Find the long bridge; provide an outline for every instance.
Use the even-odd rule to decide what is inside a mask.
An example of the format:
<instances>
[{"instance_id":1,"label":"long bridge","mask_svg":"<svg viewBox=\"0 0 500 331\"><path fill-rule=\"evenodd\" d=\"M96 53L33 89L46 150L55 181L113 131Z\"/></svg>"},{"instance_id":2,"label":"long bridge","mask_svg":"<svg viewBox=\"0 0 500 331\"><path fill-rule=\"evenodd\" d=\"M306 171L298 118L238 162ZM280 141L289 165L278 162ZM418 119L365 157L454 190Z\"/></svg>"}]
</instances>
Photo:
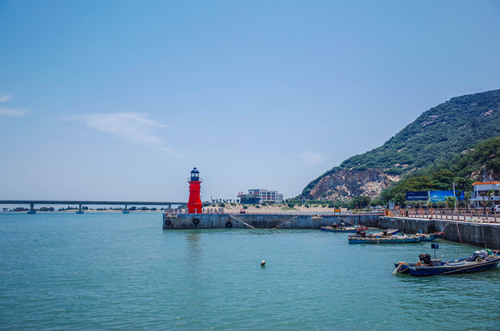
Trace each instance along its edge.
<instances>
[{"instance_id":1,"label":"long bridge","mask_svg":"<svg viewBox=\"0 0 500 331\"><path fill-rule=\"evenodd\" d=\"M29 214L35 214L36 212L34 208L35 205L79 205L77 213L81 214L83 213L82 206L95 205L123 205L124 207L123 213L128 213L128 206L147 206L145 205L154 206L168 206L170 210L174 204L178 206L187 204L184 202L176 202L154 201L104 201L82 200L0 200L0 204L7 205L26 205L26 204L30 206Z\"/></svg>"}]
</instances>

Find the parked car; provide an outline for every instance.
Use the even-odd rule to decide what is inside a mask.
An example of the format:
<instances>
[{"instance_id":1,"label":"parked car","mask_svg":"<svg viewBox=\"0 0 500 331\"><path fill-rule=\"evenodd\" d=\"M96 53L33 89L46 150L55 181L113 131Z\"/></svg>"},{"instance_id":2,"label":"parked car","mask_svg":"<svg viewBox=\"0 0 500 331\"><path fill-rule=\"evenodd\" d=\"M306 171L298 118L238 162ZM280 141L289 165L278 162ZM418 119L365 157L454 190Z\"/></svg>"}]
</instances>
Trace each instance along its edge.
<instances>
[{"instance_id":1,"label":"parked car","mask_svg":"<svg viewBox=\"0 0 500 331\"><path fill-rule=\"evenodd\" d=\"M492 211L496 212L500 212L500 205L496 205L492 207Z\"/></svg>"}]
</instances>

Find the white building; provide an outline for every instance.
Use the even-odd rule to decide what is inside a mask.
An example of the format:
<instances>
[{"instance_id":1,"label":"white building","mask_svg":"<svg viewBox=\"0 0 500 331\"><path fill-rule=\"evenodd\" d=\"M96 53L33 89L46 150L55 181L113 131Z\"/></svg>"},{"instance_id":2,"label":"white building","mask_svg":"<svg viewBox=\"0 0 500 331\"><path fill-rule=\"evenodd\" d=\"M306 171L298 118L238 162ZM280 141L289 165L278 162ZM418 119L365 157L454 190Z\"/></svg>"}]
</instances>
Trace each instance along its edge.
<instances>
[{"instance_id":1,"label":"white building","mask_svg":"<svg viewBox=\"0 0 500 331\"><path fill-rule=\"evenodd\" d=\"M485 207L493 205L500 205L500 182L496 181L490 182L479 182L473 183L474 190L473 195L470 200L474 205L475 207L479 208L484 206ZM489 198L488 192L493 189L494 193Z\"/></svg>"},{"instance_id":2,"label":"white building","mask_svg":"<svg viewBox=\"0 0 500 331\"><path fill-rule=\"evenodd\" d=\"M269 191L266 189L250 189L247 194L240 193L238 196L242 203L283 203L283 195L277 191Z\"/></svg>"}]
</instances>

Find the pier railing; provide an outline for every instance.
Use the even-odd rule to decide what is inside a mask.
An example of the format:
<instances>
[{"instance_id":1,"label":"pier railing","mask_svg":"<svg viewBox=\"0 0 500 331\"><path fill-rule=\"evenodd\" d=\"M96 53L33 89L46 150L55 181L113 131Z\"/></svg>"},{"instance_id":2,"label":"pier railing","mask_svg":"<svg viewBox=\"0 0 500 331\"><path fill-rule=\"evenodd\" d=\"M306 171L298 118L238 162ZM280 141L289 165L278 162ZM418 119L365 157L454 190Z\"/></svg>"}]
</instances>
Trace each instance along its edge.
<instances>
[{"instance_id":1,"label":"pier railing","mask_svg":"<svg viewBox=\"0 0 500 331\"><path fill-rule=\"evenodd\" d=\"M435 219L478 222L487 222L500 223L500 212L481 209L455 209L427 208L415 209L401 209L391 210L386 212L386 216L405 217L416 218Z\"/></svg>"}]
</instances>

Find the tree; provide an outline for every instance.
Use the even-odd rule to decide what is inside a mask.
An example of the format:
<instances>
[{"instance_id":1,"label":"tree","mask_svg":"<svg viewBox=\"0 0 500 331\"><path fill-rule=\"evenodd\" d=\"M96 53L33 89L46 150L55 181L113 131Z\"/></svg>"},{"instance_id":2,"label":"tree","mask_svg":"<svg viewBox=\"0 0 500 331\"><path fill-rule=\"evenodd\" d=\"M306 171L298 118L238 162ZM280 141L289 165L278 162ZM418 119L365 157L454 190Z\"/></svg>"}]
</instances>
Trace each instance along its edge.
<instances>
[{"instance_id":1,"label":"tree","mask_svg":"<svg viewBox=\"0 0 500 331\"><path fill-rule=\"evenodd\" d=\"M448 207L449 208L453 208L455 205L455 203L457 199L455 197L449 196L447 197L446 197L445 201Z\"/></svg>"},{"instance_id":2,"label":"tree","mask_svg":"<svg viewBox=\"0 0 500 331\"><path fill-rule=\"evenodd\" d=\"M495 194L495 190L494 189L490 189L487 193L488 199L488 206L490 203L490 201L492 205L493 203L492 196L496 195Z\"/></svg>"},{"instance_id":3,"label":"tree","mask_svg":"<svg viewBox=\"0 0 500 331\"><path fill-rule=\"evenodd\" d=\"M351 209L358 208L365 208L369 206L371 200L369 197L365 196L356 196L351 200L350 207Z\"/></svg>"},{"instance_id":4,"label":"tree","mask_svg":"<svg viewBox=\"0 0 500 331\"><path fill-rule=\"evenodd\" d=\"M472 184L473 182L474 184L474 180L468 178L460 177L455 177L454 176L453 181L457 190L465 191L469 191L473 189Z\"/></svg>"},{"instance_id":5,"label":"tree","mask_svg":"<svg viewBox=\"0 0 500 331\"><path fill-rule=\"evenodd\" d=\"M396 204L400 205L404 207L405 205L406 198L406 194L404 193L397 193L390 201Z\"/></svg>"},{"instance_id":6,"label":"tree","mask_svg":"<svg viewBox=\"0 0 500 331\"><path fill-rule=\"evenodd\" d=\"M453 185L454 175L454 173L448 170L439 170L441 171L434 172L432 175L432 180L433 186L439 190L446 190L450 189Z\"/></svg>"},{"instance_id":7,"label":"tree","mask_svg":"<svg viewBox=\"0 0 500 331\"><path fill-rule=\"evenodd\" d=\"M472 195L470 191L468 191L464 193L464 197L466 210L468 210L469 205L469 201L470 201Z\"/></svg>"},{"instance_id":8,"label":"tree","mask_svg":"<svg viewBox=\"0 0 500 331\"><path fill-rule=\"evenodd\" d=\"M384 204L383 200L379 197L375 197L375 198L371 200L370 205L370 206L374 207L384 205Z\"/></svg>"}]
</instances>

